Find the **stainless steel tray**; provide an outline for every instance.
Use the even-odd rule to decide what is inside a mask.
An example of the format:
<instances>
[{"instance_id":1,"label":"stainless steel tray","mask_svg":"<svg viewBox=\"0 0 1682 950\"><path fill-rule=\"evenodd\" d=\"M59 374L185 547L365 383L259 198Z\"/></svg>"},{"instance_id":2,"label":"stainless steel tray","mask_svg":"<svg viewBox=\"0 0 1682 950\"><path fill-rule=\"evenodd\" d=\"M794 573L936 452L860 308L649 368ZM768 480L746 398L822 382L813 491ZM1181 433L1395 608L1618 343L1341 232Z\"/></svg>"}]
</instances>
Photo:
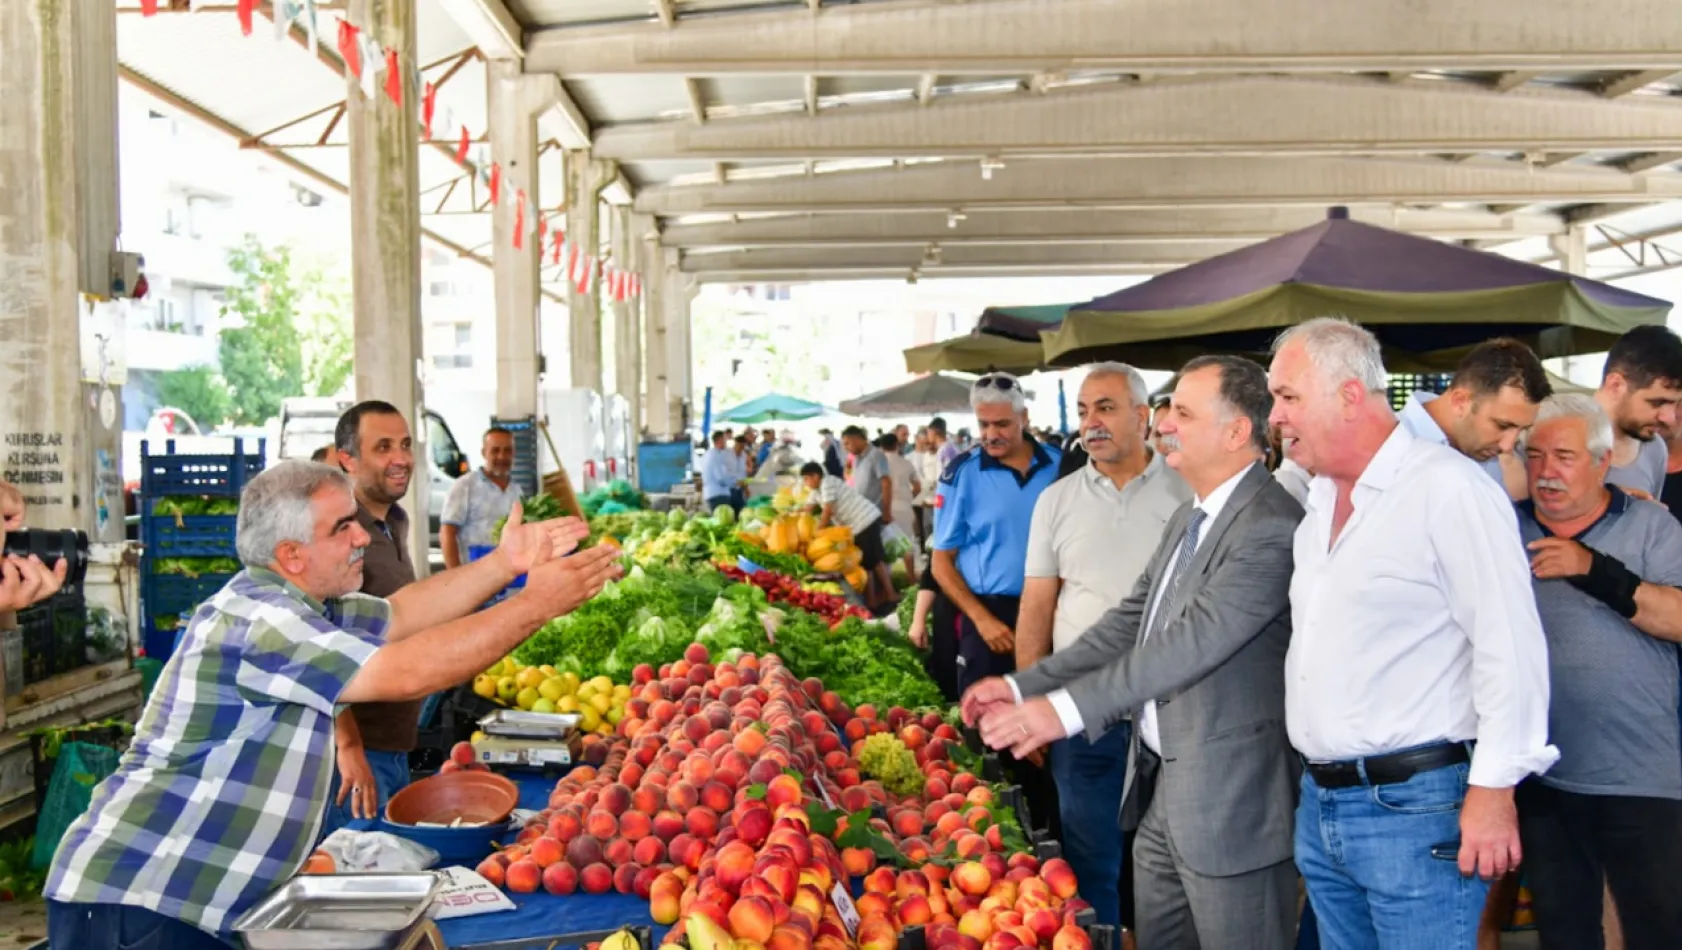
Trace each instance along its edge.
<instances>
[{"instance_id":1,"label":"stainless steel tray","mask_svg":"<svg viewBox=\"0 0 1682 950\"><path fill-rule=\"evenodd\" d=\"M479 720L480 729L488 735L507 737L547 739L561 739L571 735L576 729L581 717L573 714L539 713L504 709L488 714Z\"/></svg>"},{"instance_id":2,"label":"stainless steel tray","mask_svg":"<svg viewBox=\"0 0 1682 950\"><path fill-rule=\"evenodd\" d=\"M233 925L251 950L291 950L314 947L323 950L388 950L399 945L425 913L442 887L442 878L434 872L315 875L296 876L242 915Z\"/></svg>"}]
</instances>

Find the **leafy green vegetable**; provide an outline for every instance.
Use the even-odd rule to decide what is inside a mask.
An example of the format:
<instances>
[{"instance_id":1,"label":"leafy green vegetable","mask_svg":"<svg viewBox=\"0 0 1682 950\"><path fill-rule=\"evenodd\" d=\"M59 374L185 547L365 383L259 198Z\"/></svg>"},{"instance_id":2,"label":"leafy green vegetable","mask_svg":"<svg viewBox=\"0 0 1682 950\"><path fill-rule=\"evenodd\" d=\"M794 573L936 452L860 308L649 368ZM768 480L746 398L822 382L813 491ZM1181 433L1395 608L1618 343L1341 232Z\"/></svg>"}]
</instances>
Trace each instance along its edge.
<instances>
[{"instance_id":1,"label":"leafy green vegetable","mask_svg":"<svg viewBox=\"0 0 1682 950\"><path fill-rule=\"evenodd\" d=\"M207 575L229 574L238 573L243 567L237 559L226 557L181 557L155 559L153 573L160 575L178 575L195 579Z\"/></svg>"}]
</instances>

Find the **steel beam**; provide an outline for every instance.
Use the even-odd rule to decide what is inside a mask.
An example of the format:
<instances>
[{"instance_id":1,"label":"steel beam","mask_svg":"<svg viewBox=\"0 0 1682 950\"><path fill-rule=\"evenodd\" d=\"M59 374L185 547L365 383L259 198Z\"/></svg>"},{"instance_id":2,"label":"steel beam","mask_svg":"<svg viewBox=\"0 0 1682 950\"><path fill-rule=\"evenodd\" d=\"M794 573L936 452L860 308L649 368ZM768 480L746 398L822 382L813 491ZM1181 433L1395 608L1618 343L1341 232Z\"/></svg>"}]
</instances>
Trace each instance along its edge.
<instances>
[{"instance_id":1,"label":"steel beam","mask_svg":"<svg viewBox=\"0 0 1682 950\"><path fill-rule=\"evenodd\" d=\"M1682 23L1673 0L1529 0L1520 7L1497 0L1413 0L1407 3L1325 3L1318 0L1011 0L977 3L919 2L830 6L819 17L786 11L681 19L671 28L658 22L544 29L527 34L527 68L572 76L649 73L692 75L805 72L821 62L826 74L911 74L988 75L1106 69L1148 73L1469 70L1682 69Z\"/></svg>"},{"instance_id":2,"label":"steel beam","mask_svg":"<svg viewBox=\"0 0 1682 950\"><path fill-rule=\"evenodd\" d=\"M933 242L943 246L1116 245L1226 242L1262 240L1323 221L1324 212L1311 208L1237 208L1192 210L1115 212L1080 209L1051 212L925 212L892 216L849 214L806 214L702 224L669 224L661 239L666 246L685 249L728 248L922 247ZM1447 239L1498 241L1563 233L1566 226L1560 218L1544 214L1499 215L1481 211L1408 209L1382 205L1351 208L1353 219L1389 228Z\"/></svg>"},{"instance_id":3,"label":"steel beam","mask_svg":"<svg viewBox=\"0 0 1682 950\"><path fill-rule=\"evenodd\" d=\"M1682 149L1682 107L1639 97L1609 103L1590 94L1534 90L1502 94L1475 84L1442 82L1397 84L1358 77L1218 76L1135 85L1064 89L1042 96L953 96L923 108L916 104L830 110L818 115L767 116L712 122L702 127L676 122L636 124L600 130L594 148L602 157L627 162L678 159L737 161L921 156L925 157L1180 156L1222 154L1350 155L1612 150L1653 151Z\"/></svg>"},{"instance_id":4,"label":"steel beam","mask_svg":"<svg viewBox=\"0 0 1682 950\"><path fill-rule=\"evenodd\" d=\"M1239 241L1199 245L1163 244L1121 246L1056 246L1052 245L936 247L937 263L925 247L760 248L711 252L681 251L680 266L684 272L702 274L714 271L770 271L801 270L812 271L861 269L919 271L925 276L935 276L948 268L988 269L1000 273L1032 273L1049 266L1102 271L1117 267L1180 266L1243 247L1247 242Z\"/></svg>"},{"instance_id":5,"label":"steel beam","mask_svg":"<svg viewBox=\"0 0 1682 950\"><path fill-rule=\"evenodd\" d=\"M445 12L489 59L518 59L524 56L523 28L501 0L439 0Z\"/></svg>"},{"instance_id":6,"label":"steel beam","mask_svg":"<svg viewBox=\"0 0 1682 950\"><path fill-rule=\"evenodd\" d=\"M722 185L656 186L643 189L636 199L637 211L665 216L690 214L818 211L867 213L993 209L1017 210L1216 207L1360 205L1378 203L1431 204L1462 201L1523 206L1536 203L1642 203L1682 197L1682 175L1655 173L1634 175L1599 167L1529 168L1521 163L1480 161L1457 163L1429 161L1204 157L1189 159L1087 160L1010 162L986 181L971 163L934 163L891 170L829 173L805 177L735 181Z\"/></svg>"}]
</instances>

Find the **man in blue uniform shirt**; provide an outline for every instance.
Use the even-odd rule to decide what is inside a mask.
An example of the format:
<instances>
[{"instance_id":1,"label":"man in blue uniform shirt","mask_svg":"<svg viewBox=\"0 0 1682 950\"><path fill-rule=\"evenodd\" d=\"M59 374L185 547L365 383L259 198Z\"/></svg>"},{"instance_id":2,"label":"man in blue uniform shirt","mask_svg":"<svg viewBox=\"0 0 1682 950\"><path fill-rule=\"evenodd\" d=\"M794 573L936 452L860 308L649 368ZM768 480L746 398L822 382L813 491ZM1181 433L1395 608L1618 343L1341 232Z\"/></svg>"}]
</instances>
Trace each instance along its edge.
<instances>
[{"instance_id":1,"label":"man in blue uniform shirt","mask_svg":"<svg viewBox=\"0 0 1682 950\"><path fill-rule=\"evenodd\" d=\"M939 502L941 510L933 545L932 568L941 589L959 610L957 688L960 693L974 681L1014 671L1014 628L1022 588L1032 512L1039 495L1056 479L1061 452L1027 436L1026 396L1016 377L996 372L982 377L971 386L971 402L981 434L978 446L956 460L943 474Z\"/></svg>"}]
</instances>

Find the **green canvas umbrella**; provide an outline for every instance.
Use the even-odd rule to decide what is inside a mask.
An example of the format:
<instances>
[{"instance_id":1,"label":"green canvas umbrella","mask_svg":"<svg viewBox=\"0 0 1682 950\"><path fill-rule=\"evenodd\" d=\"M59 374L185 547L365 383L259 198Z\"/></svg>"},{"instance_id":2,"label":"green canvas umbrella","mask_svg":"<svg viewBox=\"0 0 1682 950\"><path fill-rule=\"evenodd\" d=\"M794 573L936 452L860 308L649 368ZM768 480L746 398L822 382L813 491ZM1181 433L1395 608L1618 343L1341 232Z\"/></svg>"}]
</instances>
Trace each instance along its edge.
<instances>
[{"instance_id":1,"label":"green canvas umbrella","mask_svg":"<svg viewBox=\"0 0 1682 950\"><path fill-rule=\"evenodd\" d=\"M1352 221L1336 207L1325 222L1184 267L1071 309L1062 323L1042 334L1047 362L1067 367L1100 359L1118 359L1144 369L1175 370L1197 355L1230 352L1267 360L1272 340L1285 328L1320 315L1340 315L1359 322L1378 337L1391 372L1448 372L1477 344L1497 335L1520 339L1544 358L1605 351L1615 339L1636 326L1664 322L1670 303L1523 261Z\"/></svg>"},{"instance_id":2,"label":"green canvas umbrella","mask_svg":"<svg viewBox=\"0 0 1682 950\"><path fill-rule=\"evenodd\" d=\"M965 336L905 350L907 368L911 373L1003 371L1021 375L1045 368L1041 334L1057 327L1074 304L1062 304L988 307L984 310L973 331Z\"/></svg>"},{"instance_id":3,"label":"green canvas umbrella","mask_svg":"<svg viewBox=\"0 0 1682 950\"><path fill-rule=\"evenodd\" d=\"M773 421L796 421L810 419L824 414L828 410L820 404L777 393L770 393L726 410L717 415L713 421L743 424L754 424Z\"/></svg>"}]
</instances>

